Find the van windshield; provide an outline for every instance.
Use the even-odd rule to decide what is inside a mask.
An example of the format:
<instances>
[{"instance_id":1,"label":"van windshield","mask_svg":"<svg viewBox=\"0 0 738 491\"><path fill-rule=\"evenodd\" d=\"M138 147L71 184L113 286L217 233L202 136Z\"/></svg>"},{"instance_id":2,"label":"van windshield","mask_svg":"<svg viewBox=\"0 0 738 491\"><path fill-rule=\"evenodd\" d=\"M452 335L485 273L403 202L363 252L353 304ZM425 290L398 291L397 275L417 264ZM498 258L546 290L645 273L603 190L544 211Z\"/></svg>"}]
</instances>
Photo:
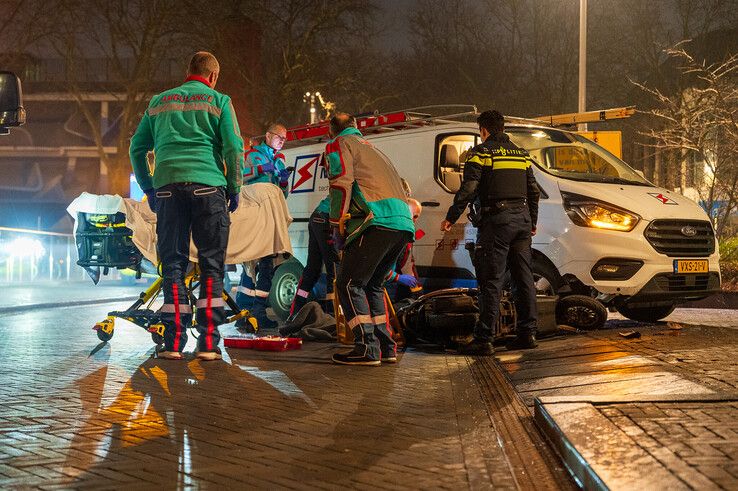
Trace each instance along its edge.
<instances>
[{"instance_id":1,"label":"van windshield","mask_svg":"<svg viewBox=\"0 0 738 491\"><path fill-rule=\"evenodd\" d=\"M652 186L649 182L624 162L602 147L582 136L572 133L551 129L525 128L506 128L506 132L515 144L527 150L539 168L555 176L567 179L582 181Z\"/></svg>"}]
</instances>

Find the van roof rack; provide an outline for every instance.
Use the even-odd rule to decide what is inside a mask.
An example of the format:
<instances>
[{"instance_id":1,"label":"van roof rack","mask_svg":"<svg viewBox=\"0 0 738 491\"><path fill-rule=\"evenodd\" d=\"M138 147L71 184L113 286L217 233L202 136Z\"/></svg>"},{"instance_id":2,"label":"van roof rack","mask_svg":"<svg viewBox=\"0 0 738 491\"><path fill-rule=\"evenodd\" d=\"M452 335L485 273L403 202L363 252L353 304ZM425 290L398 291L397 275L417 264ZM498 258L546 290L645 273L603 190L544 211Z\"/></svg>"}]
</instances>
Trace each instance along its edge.
<instances>
[{"instance_id":1,"label":"van roof rack","mask_svg":"<svg viewBox=\"0 0 738 491\"><path fill-rule=\"evenodd\" d=\"M395 111L385 112L377 111L356 115L357 127L365 134L374 134L441 123L459 122L477 116L478 112L476 106L464 104L454 104L450 105L441 105L423 106ZM294 145L320 141L320 140L329 136L329 121L325 120L316 123L297 126L287 129L287 142ZM440 112L444 114L433 114Z\"/></svg>"},{"instance_id":2,"label":"van roof rack","mask_svg":"<svg viewBox=\"0 0 738 491\"><path fill-rule=\"evenodd\" d=\"M557 126L576 125L582 123L590 123L603 122L615 119L622 119L627 118L636 113L636 106L626 106L602 110L597 110L546 116L538 116L532 119L538 124L546 124L553 127Z\"/></svg>"},{"instance_id":3,"label":"van roof rack","mask_svg":"<svg viewBox=\"0 0 738 491\"><path fill-rule=\"evenodd\" d=\"M357 127L365 134L374 134L438 124L444 124L474 121L479 114L476 106L467 104L451 104L447 105L434 105L415 107L396 111L384 112L377 111L356 115ZM598 122L629 117L635 113L635 105L610 109L555 115L538 116L530 118L505 115L505 119L508 123L555 127ZM315 123L296 126L287 129L287 146L293 147L299 145L318 142L329 137L329 121L325 120Z\"/></svg>"}]
</instances>

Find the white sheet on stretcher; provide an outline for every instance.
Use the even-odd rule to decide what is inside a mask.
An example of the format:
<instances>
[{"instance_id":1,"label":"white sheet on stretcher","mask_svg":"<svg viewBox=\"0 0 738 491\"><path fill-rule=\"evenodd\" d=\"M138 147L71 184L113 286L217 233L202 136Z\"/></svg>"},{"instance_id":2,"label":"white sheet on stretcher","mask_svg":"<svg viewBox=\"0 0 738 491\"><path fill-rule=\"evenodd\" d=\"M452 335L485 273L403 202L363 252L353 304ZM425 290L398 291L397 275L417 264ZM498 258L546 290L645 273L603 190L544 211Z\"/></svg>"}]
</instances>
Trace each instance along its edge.
<instances>
[{"instance_id":1,"label":"white sheet on stretcher","mask_svg":"<svg viewBox=\"0 0 738 491\"><path fill-rule=\"evenodd\" d=\"M282 191L275 185L266 183L241 186L240 203L236 212L230 214L231 224L226 256L226 264L236 264L255 260L276 253L293 253L288 233L288 227L292 220ZM158 265L156 250L156 216L145 202L140 202L115 195L95 195L88 193L83 193L68 206L67 210L76 221L78 212L109 214L123 212L126 216L126 224L133 232L133 242L145 258ZM197 250L191 241L190 248L190 261L197 262Z\"/></svg>"}]
</instances>

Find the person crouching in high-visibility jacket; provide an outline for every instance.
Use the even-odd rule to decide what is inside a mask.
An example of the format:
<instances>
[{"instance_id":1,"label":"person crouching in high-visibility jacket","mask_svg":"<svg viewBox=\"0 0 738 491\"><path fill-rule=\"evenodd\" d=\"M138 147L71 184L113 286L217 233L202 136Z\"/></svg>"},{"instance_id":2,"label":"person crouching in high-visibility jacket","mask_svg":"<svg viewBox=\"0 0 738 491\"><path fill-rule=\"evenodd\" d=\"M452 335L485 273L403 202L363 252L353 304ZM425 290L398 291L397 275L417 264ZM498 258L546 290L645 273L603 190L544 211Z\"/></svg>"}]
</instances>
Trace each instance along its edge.
<instances>
[{"instance_id":1,"label":"person crouching in high-visibility jacket","mask_svg":"<svg viewBox=\"0 0 738 491\"><path fill-rule=\"evenodd\" d=\"M327 144L326 153L329 162L330 200L331 207L330 218L336 244L343 252L336 279L336 293L347 322L354 334L355 346L351 352L334 354L332 358L335 363L349 365L378 365L382 362L396 363L396 344L386 326L387 314L384 299L384 282L386 274L393 266L406 244L412 240L415 230L401 179L391 161L362 136L353 117L344 113L338 113L330 121L330 134L333 139ZM341 221L347 227L341 234Z\"/></svg>"}]
</instances>

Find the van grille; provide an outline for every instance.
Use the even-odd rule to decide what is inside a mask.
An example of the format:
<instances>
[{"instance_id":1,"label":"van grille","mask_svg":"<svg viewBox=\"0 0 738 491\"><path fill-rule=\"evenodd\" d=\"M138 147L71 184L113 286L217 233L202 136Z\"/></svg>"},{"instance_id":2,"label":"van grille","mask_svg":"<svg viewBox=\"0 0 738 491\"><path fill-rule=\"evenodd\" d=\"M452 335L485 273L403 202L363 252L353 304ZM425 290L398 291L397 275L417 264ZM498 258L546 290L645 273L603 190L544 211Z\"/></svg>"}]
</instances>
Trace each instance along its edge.
<instances>
[{"instance_id":1,"label":"van grille","mask_svg":"<svg viewBox=\"0 0 738 491\"><path fill-rule=\"evenodd\" d=\"M717 274L712 273L708 274L661 274L654 277L655 283L661 291L668 292L699 292L714 289L719 287Z\"/></svg>"},{"instance_id":2,"label":"van grille","mask_svg":"<svg viewBox=\"0 0 738 491\"><path fill-rule=\"evenodd\" d=\"M695 220L654 220L647 228L643 234L656 251L671 257L681 257L710 256L715 250L715 238L710 222ZM686 229L693 229L695 233L691 237L682 232Z\"/></svg>"}]
</instances>

